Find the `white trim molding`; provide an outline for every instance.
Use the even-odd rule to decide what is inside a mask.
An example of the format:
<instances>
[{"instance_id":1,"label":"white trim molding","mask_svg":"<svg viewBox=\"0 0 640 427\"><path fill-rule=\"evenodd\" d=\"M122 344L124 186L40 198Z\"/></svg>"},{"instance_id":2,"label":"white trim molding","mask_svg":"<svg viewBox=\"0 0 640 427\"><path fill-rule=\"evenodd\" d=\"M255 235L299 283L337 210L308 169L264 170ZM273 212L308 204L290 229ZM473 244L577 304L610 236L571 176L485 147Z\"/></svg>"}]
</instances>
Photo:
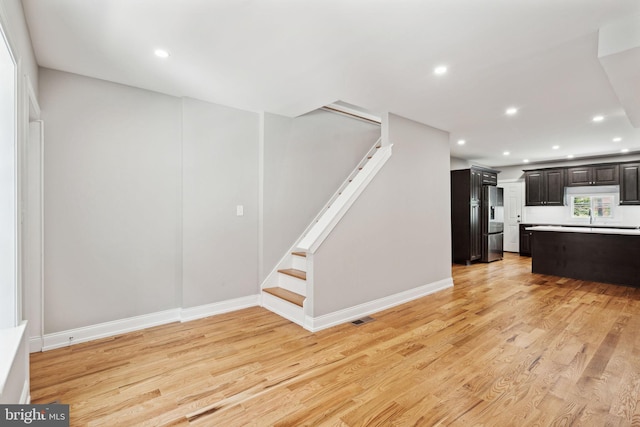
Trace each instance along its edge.
<instances>
[{"instance_id":1,"label":"white trim molding","mask_svg":"<svg viewBox=\"0 0 640 427\"><path fill-rule=\"evenodd\" d=\"M380 147L370 160L363 166L361 171L352 180L339 196L335 199L331 205L314 224L302 240L296 245L299 249L308 253L315 253L316 251L364 190L382 168L392 154L392 145Z\"/></svg>"},{"instance_id":2,"label":"white trim molding","mask_svg":"<svg viewBox=\"0 0 640 427\"><path fill-rule=\"evenodd\" d=\"M374 114L376 113L369 112L361 108L353 106L348 106L339 101L334 103L321 107L322 109L343 115L353 118L363 120L370 123L374 123L380 125L382 122L381 116Z\"/></svg>"},{"instance_id":3,"label":"white trim molding","mask_svg":"<svg viewBox=\"0 0 640 427\"><path fill-rule=\"evenodd\" d=\"M224 301L188 308L182 308L180 318L181 322L185 322L225 313L226 313L260 305L260 294L256 294L248 296Z\"/></svg>"},{"instance_id":4,"label":"white trim molding","mask_svg":"<svg viewBox=\"0 0 640 427\"><path fill-rule=\"evenodd\" d=\"M44 346L43 341L43 337L41 336L34 336L29 338L29 353L33 353L42 351Z\"/></svg>"},{"instance_id":5,"label":"white trim molding","mask_svg":"<svg viewBox=\"0 0 640 427\"><path fill-rule=\"evenodd\" d=\"M178 321L185 322L202 318L235 311L256 306L262 306L280 315L312 332L314 332L344 323L399 305L453 286L453 278L446 278L432 283L328 314L316 317L304 316L304 308L295 307L295 311L288 308L289 304L282 301L282 305L286 304L286 308L281 307L279 299L263 293L185 309L178 308L74 329L44 335L41 351L50 350L97 339L104 338ZM31 343L31 350L39 344L32 338Z\"/></svg>"},{"instance_id":6,"label":"white trim molding","mask_svg":"<svg viewBox=\"0 0 640 427\"><path fill-rule=\"evenodd\" d=\"M180 309L177 308L164 311L123 319L93 325L44 335L44 342L42 350L45 351L102 338L143 329L168 323L175 322L180 320Z\"/></svg>"},{"instance_id":7,"label":"white trim molding","mask_svg":"<svg viewBox=\"0 0 640 427\"><path fill-rule=\"evenodd\" d=\"M304 328L312 332L315 332L357 319L425 296L449 288L453 286L453 280L451 277L395 294L338 311L316 317L306 317Z\"/></svg>"},{"instance_id":8,"label":"white trim molding","mask_svg":"<svg viewBox=\"0 0 640 427\"><path fill-rule=\"evenodd\" d=\"M260 294L248 296L189 308L179 308L107 322L45 335L41 343L39 337L33 337L30 341L30 351L45 351L102 338L109 337L165 324L175 322L185 322L224 313L240 310L246 308L260 305Z\"/></svg>"},{"instance_id":9,"label":"white trim molding","mask_svg":"<svg viewBox=\"0 0 640 427\"><path fill-rule=\"evenodd\" d=\"M30 380L25 380L23 386L23 387L19 401L19 404L30 404L31 402L30 389Z\"/></svg>"}]
</instances>

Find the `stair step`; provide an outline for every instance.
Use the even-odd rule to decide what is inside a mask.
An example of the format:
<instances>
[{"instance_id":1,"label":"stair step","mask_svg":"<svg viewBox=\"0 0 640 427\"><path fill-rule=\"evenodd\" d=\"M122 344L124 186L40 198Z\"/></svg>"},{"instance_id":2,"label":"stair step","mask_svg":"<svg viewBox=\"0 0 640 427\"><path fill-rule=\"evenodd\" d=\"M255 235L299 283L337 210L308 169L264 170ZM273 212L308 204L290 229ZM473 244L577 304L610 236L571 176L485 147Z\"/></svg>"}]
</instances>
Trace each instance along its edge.
<instances>
[{"instance_id":1,"label":"stair step","mask_svg":"<svg viewBox=\"0 0 640 427\"><path fill-rule=\"evenodd\" d=\"M264 288L263 291L301 307L303 306L303 302L306 298L303 296L285 289L277 287L273 287L271 288Z\"/></svg>"},{"instance_id":2,"label":"stair step","mask_svg":"<svg viewBox=\"0 0 640 427\"><path fill-rule=\"evenodd\" d=\"M286 269L278 270L279 273L282 273L299 279L306 280L306 272L297 269L289 268L291 269Z\"/></svg>"},{"instance_id":3,"label":"stair step","mask_svg":"<svg viewBox=\"0 0 640 427\"><path fill-rule=\"evenodd\" d=\"M292 252L291 263L287 265L287 267L303 271L307 271L307 261L305 252ZM283 282L279 282L281 287ZM292 280L298 280L293 278L292 278ZM289 289L294 291L296 289Z\"/></svg>"}]
</instances>

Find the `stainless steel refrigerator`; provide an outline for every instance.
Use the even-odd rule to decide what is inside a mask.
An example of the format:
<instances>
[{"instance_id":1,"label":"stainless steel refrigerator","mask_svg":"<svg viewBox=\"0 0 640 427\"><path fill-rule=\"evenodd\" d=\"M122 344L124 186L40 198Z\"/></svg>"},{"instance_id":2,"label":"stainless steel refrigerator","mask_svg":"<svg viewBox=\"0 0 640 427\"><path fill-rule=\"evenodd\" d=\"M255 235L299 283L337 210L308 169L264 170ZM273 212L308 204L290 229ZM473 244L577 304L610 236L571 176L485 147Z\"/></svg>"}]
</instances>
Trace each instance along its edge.
<instances>
[{"instance_id":1,"label":"stainless steel refrigerator","mask_svg":"<svg viewBox=\"0 0 640 427\"><path fill-rule=\"evenodd\" d=\"M482 249L481 262L491 262L503 259L503 243L504 221L503 189L490 185L483 185L482 190L481 217L482 231Z\"/></svg>"}]
</instances>

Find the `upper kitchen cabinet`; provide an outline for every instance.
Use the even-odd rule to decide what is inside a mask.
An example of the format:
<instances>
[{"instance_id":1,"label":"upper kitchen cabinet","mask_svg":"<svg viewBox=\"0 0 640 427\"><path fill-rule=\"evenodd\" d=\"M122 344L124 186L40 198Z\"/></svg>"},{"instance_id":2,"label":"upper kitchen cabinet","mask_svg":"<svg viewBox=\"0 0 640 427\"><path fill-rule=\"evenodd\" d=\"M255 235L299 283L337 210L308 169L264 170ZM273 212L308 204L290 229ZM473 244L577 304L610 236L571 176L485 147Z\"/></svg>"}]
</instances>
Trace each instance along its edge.
<instances>
[{"instance_id":1,"label":"upper kitchen cabinet","mask_svg":"<svg viewBox=\"0 0 640 427\"><path fill-rule=\"evenodd\" d=\"M565 169L561 168L553 169L531 170L525 172L526 206L562 206L564 202Z\"/></svg>"},{"instance_id":2,"label":"upper kitchen cabinet","mask_svg":"<svg viewBox=\"0 0 640 427\"><path fill-rule=\"evenodd\" d=\"M619 168L618 164L603 164L601 165L593 165L573 167L567 169L567 187L577 186L604 185L617 185L620 183L619 176Z\"/></svg>"},{"instance_id":3,"label":"upper kitchen cabinet","mask_svg":"<svg viewBox=\"0 0 640 427\"><path fill-rule=\"evenodd\" d=\"M476 169L481 173L482 179L482 185L497 185L497 172L495 172L490 170L480 169Z\"/></svg>"},{"instance_id":4,"label":"upper kitchen cabinet","mask_svg":"<svg viewBox=\"0 0 640 427\"><path fill-rule=\"evenodd\" d=\"M624 163L620 165L620 205L640 205L640 163Z\"/></svg>"}]
</instances>

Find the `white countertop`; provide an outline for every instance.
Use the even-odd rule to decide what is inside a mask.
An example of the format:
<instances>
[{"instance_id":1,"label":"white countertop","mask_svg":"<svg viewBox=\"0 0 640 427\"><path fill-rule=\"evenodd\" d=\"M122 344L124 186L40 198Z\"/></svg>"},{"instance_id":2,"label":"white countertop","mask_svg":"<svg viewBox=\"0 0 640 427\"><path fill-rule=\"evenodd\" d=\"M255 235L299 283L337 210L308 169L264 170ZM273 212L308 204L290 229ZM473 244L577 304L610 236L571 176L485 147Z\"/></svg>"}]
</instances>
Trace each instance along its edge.
<instances>
[{"instance_id":1,"label":"white countertop","mask_svg":"<svg viewBox=\"0 0 640 427\"><path fill-rule=\"evenodd\" d=\"M526 230L537 231L567 232L584 233L607 234L632 235L636 235L640 236L640 229L625 229L601 227L583 227L561 226L535 226L533 227L527 227Z\"/></svg>"}]
</instances>

